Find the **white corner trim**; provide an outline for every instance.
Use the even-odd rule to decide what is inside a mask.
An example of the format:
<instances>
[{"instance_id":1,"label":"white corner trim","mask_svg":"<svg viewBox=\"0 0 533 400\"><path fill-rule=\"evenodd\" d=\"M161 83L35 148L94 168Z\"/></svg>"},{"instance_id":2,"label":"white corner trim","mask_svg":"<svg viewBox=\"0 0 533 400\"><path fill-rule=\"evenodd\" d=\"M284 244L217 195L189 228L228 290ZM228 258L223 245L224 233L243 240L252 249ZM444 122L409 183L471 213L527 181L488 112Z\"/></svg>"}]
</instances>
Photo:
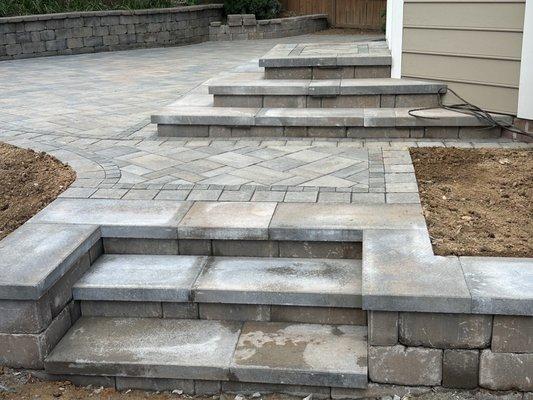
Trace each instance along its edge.
<instances>
[{"instance_id":1,"label":"white corner trim","mask_svg":"<svg viewBox=\"0 0 533 400\"><path fill-rule=\"evenodd\" d=\"M523 34L522 51L520 77L519 89L518 110L517 116L524 119L533 120L533 1L529 0L525 4L524 27Z\"/></svg>"},{"instance_id":2,"label":"white corner trim","mask_svg":"<svg viewBox=\"0 0 533 400\"><path fill-rule=\"evenodd\" d=\"M386 36L392 58L391 78L401 78L402 54L403 23L403 14L404 0L387 0L387 17Z\"/></svg>"}]
</instances>

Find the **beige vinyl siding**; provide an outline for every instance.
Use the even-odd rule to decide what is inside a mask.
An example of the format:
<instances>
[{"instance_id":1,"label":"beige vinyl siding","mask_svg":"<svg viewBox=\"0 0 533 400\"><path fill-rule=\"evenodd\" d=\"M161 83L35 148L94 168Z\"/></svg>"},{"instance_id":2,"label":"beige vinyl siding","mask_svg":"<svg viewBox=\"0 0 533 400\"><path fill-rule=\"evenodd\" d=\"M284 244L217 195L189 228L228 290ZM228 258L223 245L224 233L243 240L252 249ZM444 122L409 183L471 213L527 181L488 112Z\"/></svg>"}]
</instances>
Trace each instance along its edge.
<instances>
[{"instance_id":1,"label":"beige vinyl siding","mask_svg":"<svg viewBox=\"0 0 533 400\"><path fill-rule=\"evenodd\" d=\"M405 0L403 33L402 76L443 81L468 100L480 106L493 111L515 114L517 110L525 0L472 0L468 1L452 0ZM446 101L454 101L448 95Z\"/></svg>"}]
</instances>

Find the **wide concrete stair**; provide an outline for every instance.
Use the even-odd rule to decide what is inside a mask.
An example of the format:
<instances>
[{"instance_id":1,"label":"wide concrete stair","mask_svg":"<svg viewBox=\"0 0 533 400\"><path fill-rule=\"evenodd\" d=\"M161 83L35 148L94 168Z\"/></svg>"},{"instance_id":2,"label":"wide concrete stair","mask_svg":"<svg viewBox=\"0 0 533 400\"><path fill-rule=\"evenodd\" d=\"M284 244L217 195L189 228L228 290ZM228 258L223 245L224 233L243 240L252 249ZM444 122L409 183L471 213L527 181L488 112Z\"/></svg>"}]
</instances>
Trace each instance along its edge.
<instances>
[{"instance_id":1,"label":"wide concrete stair","mask_svg":"<svg viewBox=\"0 0 533 400\"><path fill-rule=\"evenodd\" d=\"M309 394L318 387L363 388L367 385L367 340L366 313L362 311L361 259L327 258L231 257L180 255L102 254L73 288L73 297L81 306L81 317L59 343L45 361L46 371L53 375L114 376L119 389L157 387L162 382L171 382L174 388L203 385L230 391L243 384L273 385L287 385L291 387L310 387Z\"/></svg>"},{"instance_id":2,"label":"wide concrete stair","mask_svg":"<svg viewBox=\"0 0 533 400\"><path fill-rule=\"evenodd\" d=\"M295 80L272 80L264 79L261 73L253 74L242 74L211 80L209 86L209 93L213 95L213 103L215 107L293 108L398 108L416 106L438 107L439 95L446 93L446 85L427 81L394 79L390 78L344 79L309 80L305 79Z\"/></svg>"},{"instance_id":3,"label":"wide concrete stair","mask_svg":"<svg viewBox=\"0 0 533 400\"><path fill-rule=\"evenodd\" d=\"M152 122L158 124L158 135L169 137L315 137L338 138L495 138L502 135L499 127L487 129L486 123L471 115L439 108L440 98L447 92L447 86L440 82L405 79L391 79L390 74L391 56L384 41L363 43L286 45L277 45L259 61L259 65L246 65L208 81L152 117ZM504 124L511 122L508 116L493 116ZM409 111L420 108L430 108L413 113Z\"/></svg>"}]
</instances>

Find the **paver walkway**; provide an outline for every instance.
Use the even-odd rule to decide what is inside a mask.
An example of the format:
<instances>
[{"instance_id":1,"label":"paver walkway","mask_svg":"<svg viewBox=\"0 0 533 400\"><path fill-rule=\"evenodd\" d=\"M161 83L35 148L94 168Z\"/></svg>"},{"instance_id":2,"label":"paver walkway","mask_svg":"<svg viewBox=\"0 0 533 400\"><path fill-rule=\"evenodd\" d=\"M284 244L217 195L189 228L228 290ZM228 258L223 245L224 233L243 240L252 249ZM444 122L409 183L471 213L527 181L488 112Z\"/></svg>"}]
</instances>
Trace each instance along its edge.
<instances>
[{"instance_id":1,"label":"paver walkway","mask_svg":"<svg viewBox=\"0 0 533 400\"><path fill-rule=\"evenodd\" d=\"M407 146L526 146L506 141L479 142L394 140L388 141L312 139L271 140L253 139L178 139L158 138L149 118L152 113L213 76L261 57L277 43L328 42L332 43L368 39L361 36L306 36L261 41L211 42L189 46L0 62L0 140L17 145L46 151L71 164L78 172L78 180L62 195L66 197L98 198L240 201L395 203L418 202L417 187Z\"/></svg>"}]
</instances>

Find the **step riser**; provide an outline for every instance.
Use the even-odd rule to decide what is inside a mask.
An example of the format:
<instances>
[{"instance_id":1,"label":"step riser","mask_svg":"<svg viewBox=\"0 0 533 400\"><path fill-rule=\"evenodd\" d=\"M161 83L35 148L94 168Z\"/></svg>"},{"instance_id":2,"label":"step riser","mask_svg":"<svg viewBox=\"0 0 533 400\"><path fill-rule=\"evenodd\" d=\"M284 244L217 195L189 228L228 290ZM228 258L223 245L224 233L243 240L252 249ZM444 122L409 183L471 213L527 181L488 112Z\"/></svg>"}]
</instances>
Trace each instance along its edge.
<instances>
[{"instance_id":1,"label":"step riser","mask_svg":"<svg viewBox=\"0 0 533 400\"><path fill-rule=\"evenodd\" d=\"M355 308L290 306L243 304L193 303L145 302L105 301L81 301L81 314L86 317L116 317L141 318L190 319L240 321L255 321L326 324L331 325L347 325L366 326L367 322L366 310Z\"/></svg>"},{"instance_id":2,"label":"step riser","mask_svg":"<svg viewBox=\"0 0 533 400\"><path fill-rule=\"evenodd\" d=\"M265 95L214 95L214 107L220 107L268 108L369 108L422 107L437 107L439 104L439 95L417 94L411 94L403 95L354 95L324 96L286 95L275 96Z\"/></svg>"},{"instance_id":3,"label":"step riser","mask_svg":"<svg viewBox=\"0 0 533 400\"><path fill-rule=\"evenodd\" d=\"M303 398L312 395L313 399L331 400L331 393L338 393L343 394L346 389L342 388L323 386L313 386L243 382L235 381L197 380L117 376L61 375L55 375L34 371L33 375L42 380L61 381L69 381L78 386L109 387L120 391L133 390L139 390L151 392L173 391L177 390L182 391L184 395L211 396L225 394L252 396L256 393L263 395L274 394L283 394ZM390 394L395 393L394 386L390 387Z\"/></svg>"},{"instance_id":4,"label":"step riser","mask_svg":"<svg viewBox=\"0 0 533 400\"><path fill-rule=\"evenodd\" d=\"M332 67L265 67L265 79L339 79L343 78L348 79L383 78L391 78L391 66L354 66Z\"/></svg>"},{"instance_id":5,"label":"step riser","mask_svg":"<svg viewBox=\"0 0 533 400\"><path fill-rule=\"evenodd\" d=\"M324 242L290 241L236 240L188 240L154 239L108 238L104 238L103 243L105 254L137 254L160 255L187 255L210 256L253 257L309 258L346 259L362 259L362 242Z\"/></svg>"},{"instance_id":6,"label":"step riser","mask_svg":"<svg viewBox=\"0 0 533 400\"><path fill-rule=\"evenodd\" d=\"M280 126L245 126L197 125L158 124L158 136L165 137L233 137L245 138L296 137L337 138L418 138L445 139L493 139L501 137L501 128L481 129L477 127L387 127L350 127L336 126L332 127Z\"/></svg>"}]
</instances>

